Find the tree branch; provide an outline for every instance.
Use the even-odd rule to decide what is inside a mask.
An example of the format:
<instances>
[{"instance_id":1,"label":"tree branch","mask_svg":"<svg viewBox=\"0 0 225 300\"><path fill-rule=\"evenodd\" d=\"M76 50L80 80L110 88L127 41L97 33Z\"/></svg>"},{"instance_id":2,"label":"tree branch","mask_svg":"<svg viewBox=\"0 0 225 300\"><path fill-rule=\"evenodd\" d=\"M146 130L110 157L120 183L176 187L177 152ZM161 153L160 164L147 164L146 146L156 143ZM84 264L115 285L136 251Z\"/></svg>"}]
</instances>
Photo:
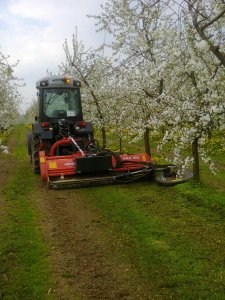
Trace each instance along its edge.
<instances>
[{"instance_id":1,"label":"tree branch","mask_svg":"<svg viewBox=\"0 0 225 300\"><path fill-rule=\"evenodd\" d=\"M204 25L202 26L201 27L202 30L206 29L208 27L214 23L215 22L219 20L225 13L225 9L223 10L216 16L210 21Z\"/></svg>"},{"instance_id":2,"label":"tree branch","mask_svg":"<svg viewBox=\"0 0 225 300\"><path fill-rule=\"evenodd\" d=\"M189 1L187 1L188 5L188 8L192 18L192 22L195 29L202 40L206 41L208 45L210 50L217 58L222 64L225 68L225 53L224 53L220 51L220 47L213 44L214 43L210 40L210 36L209 38L204 31L204 26L200 27L198 22L198 18L199 12L195 8L195 12L193 9L193 4ZM213 21L207 23L207 24L211 23ZM220 14L217 16L218 17ZM224 15L224 12L223 13ZM218 18L217 19L218 21Z\"/></svg>"}]
</instances>

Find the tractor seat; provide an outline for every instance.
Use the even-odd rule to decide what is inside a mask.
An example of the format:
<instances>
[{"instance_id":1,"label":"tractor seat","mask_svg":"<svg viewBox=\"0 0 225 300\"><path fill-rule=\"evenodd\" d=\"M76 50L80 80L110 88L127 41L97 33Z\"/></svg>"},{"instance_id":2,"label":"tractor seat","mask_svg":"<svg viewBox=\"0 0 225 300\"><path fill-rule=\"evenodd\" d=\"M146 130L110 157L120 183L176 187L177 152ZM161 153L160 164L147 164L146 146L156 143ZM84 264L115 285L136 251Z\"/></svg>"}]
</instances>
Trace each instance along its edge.
<instances>
[{"instance_id":1,"label":"tractor seat","mask_svg":"<svg viewBox=\"0 0 225 300\"><path fill-rule=\"evenodd\" d=\"M62 119L67 117L67 114L65 110L54 110L52 114L52 115L53 118L57 118Z\"/></svg>"}]
</instances>

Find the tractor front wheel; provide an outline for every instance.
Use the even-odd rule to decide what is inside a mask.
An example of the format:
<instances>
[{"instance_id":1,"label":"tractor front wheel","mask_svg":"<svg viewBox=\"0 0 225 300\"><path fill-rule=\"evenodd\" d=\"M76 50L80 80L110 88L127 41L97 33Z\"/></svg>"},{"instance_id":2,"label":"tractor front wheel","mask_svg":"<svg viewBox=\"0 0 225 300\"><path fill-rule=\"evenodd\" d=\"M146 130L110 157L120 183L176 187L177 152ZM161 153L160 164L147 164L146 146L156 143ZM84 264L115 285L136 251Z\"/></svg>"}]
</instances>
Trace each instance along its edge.
<instances>
[{"instance_id":1,"label":"tractor front wheel","mask_svg":"<svg viewBox=\"0 0 225 300\"><path fill-rule=\"evenodd\" d=\"M32 152L32 160L33 172L36 174L40 174L40 170L39 157L40 140L38 135L33 135L32 138L32 148L31 146Z\"/></svg>"}]
</instances>

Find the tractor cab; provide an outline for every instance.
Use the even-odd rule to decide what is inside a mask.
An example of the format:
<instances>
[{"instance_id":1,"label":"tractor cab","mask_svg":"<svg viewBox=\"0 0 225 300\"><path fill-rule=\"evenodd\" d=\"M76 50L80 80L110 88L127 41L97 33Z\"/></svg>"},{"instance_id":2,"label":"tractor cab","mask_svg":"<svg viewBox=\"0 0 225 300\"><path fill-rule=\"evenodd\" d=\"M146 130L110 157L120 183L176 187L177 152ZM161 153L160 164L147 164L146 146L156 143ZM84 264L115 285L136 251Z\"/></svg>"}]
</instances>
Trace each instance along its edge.
<instances>
[{"instance_id":1,"label":"tractor cab","mask_svg":"<svg viewBox=\"0 0 225 300\"><path fill-rule=\"evenodd\" d=\"M36 122L32 124L32 130L28 135L27 139L28 147L28 154L30 155L33 166L34 173L40 173L39 151L42 150L49 154L53 145L60 140L64 140L70 136L73 139L82 139L84 142L93 140L93 128L92 123L83 121L82 107L80 93L80 88L81 86L80 81L75 78L70 78L63 76L53 76L51 77L43 78L36 83L36 87L38 90L38 112L35 118ZM58 155L73 152L76 146L69 144L62 143L57 145L56 151Z\"/></svg>"},{"instance_id":2,"label":"tractor cab","mask_svg":"<svg viewBox=\"0 0 225 300\"><path fill-rule=\"evenodd\" d=\"M80 81L74 78L56 77L52 77L48 78L44 78L40 80L35 84L38 90L38 116L36 117L37 121L42 122L57 122L57 120L63 119L72 122L83 121L82 108L81 104L80 91Z\"/></svg>"}]
</instances>

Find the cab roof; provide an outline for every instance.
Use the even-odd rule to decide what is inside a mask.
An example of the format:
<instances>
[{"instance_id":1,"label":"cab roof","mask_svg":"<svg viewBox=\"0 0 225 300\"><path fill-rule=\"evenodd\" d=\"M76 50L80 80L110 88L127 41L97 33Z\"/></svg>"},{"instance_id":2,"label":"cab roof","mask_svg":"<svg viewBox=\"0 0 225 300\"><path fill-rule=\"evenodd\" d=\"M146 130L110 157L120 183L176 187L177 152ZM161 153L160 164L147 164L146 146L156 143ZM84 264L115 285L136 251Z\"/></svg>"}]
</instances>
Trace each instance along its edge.
<instances>
[{"instance_id":1,"label":"cab roof","mask_svg":"<svg viewBox=\"0 0 225 300\"><path fill-rule=\"evenodd\" d=\"M52 76L50 77L45 77L41 79L36 82L36 87L37 89L41 88L50 87L58 87L62 88L73 87L80 87L81 83L80 82L77 78L73 77L65 76Z\"/></svg>"}]
</instances>

